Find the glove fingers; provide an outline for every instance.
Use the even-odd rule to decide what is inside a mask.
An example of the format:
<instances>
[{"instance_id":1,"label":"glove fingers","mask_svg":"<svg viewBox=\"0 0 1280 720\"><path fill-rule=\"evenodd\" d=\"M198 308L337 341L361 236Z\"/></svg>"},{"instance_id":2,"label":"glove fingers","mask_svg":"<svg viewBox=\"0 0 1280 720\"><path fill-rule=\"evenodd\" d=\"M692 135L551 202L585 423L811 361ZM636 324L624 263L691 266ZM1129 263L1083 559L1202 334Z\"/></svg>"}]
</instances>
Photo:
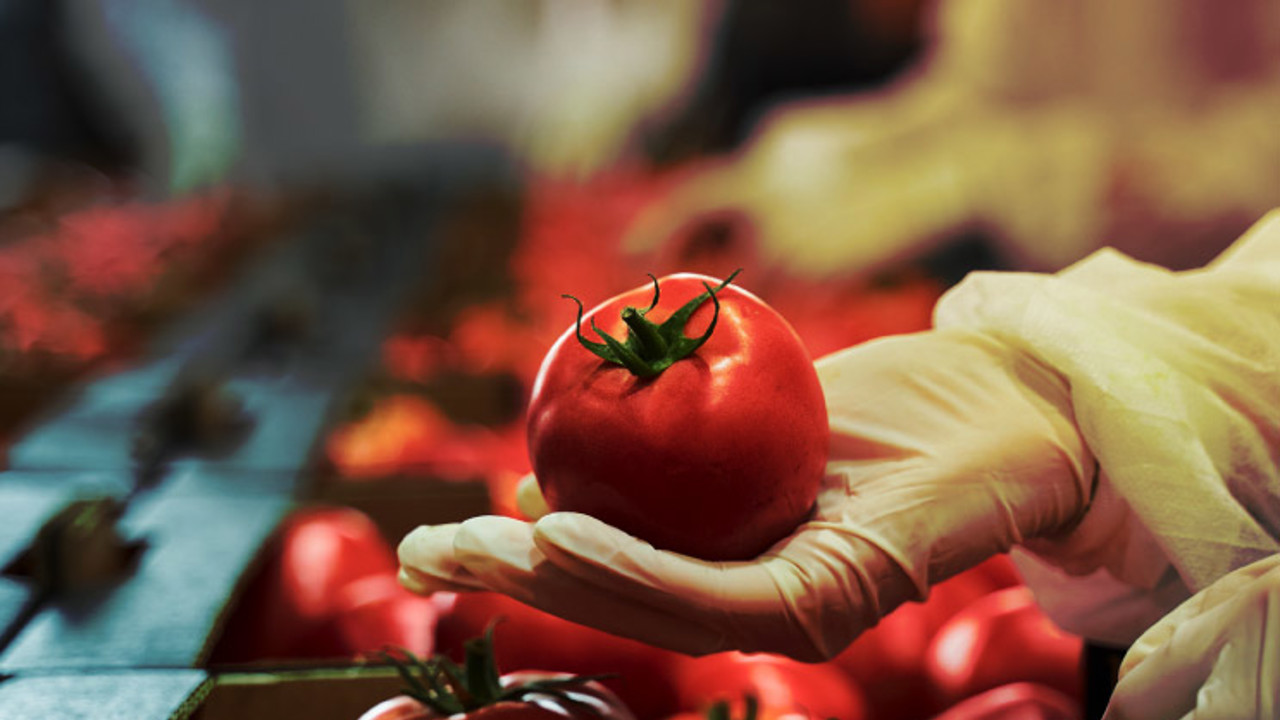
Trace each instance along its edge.
<instances>
[{"instance_id":1,"label":"glove fingers","mask_svg":"<svg viewBox=\"0 0 1280 720\"><path fill-rule=\"evenodd\" d=\"M548 513L549 509L534 475L530 473L525 475L520 481L517 487L516 498L517 509L524 516L535 521Z\"/></svg>"},{"instance_id":2,"label":"glove fingers","mask_svg":"<svg viewBox=\"0 0 1280 720\"><path fill-rule=\"evenodd\" d=\"M462 593L485 589L469 584L463 584L427 575L405 566L401 566L397 577L399 584L409 591L425 596L440 592Z\"/></svg>"},{"instance_id":3,"label":"glove fingers","mask_svg":"<svg viewBox=\"0 0 1280 720\"><path fill-rule=\"evenodd\" d=\"M404 537L397 550L400 565L399 580L408 590L425 595L438 591L460 591L487 590L486 586L478 580L456 560L453 550L454 536L460 526L457 522L434 526L420 526Z\"/></svg>"},{"instance_id":4,"label":"glove fingers","mask_svg":"<svg viewBox=\"0 0 1280 720\"><path fill-rule=\"evenodd\" d=\"M687 608L691 605L703 605L723 608L744 602L756 590L751 585L759 581L761 574L752 564L710 562L660 550L592 517L575 513L554 513L534 525L534 542L557 563L583 577L620 590L627 595L644 599L658 606ZM770 599L776 600L776 594L770 587ZM745 588L737 581L749 580Z\"/></svg>"},{"instance_id":5,"label":"glove fingers","mask_svg":"<svg viewBox=\"0 0 1280 720\"><path fill-rule=\"evenodd\" d=\"M488 588L565 619L618 635L688 654L699 655L729 649L715 625L701 623L679 612L669 612L628 596L625 589L587 582L549 561L535 543L532 525L509 518L485 516L464 521L454 539L454 554L473 576Z\"/></svg>"},{"instance_id":6,"label":"glove fingers","mask_svg":"<svg viewBox=\"0 0 1280 720\"><path fill-rule=\"evenodd\" d=\"M661 613L683 618L697 627L716 628L732 647L739 650L776 652L807 660L820 660L841 649L856 633L849 618L858 616L857 600L842 596L835 602L847 628L837 633L822 624L833 614L825 612L824 603L813 600L826 588L810 586L812 578L802 577L796 565L781 554L748 562L709 562L661 550L588 516L572 513L553 513L534 525L533 541L553 564L589 585L648 606ZM799 597L789 596L782 588L798 588ZM798 607L807 601L807 612Z\"/></svg>"}]
</instances>

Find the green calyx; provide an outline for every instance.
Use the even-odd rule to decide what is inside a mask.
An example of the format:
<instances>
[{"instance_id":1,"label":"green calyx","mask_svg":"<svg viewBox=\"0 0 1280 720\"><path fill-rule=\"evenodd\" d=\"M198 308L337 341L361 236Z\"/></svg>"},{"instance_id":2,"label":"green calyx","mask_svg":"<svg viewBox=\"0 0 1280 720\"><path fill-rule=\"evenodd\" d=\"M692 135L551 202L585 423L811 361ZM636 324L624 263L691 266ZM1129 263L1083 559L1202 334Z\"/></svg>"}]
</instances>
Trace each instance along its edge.
<instances>
[{"instance_id":1,"label":"green calyx","mask_svg":"<svg viewBox=\"0 0 1280 720\"><path fill-rule=\"evenodd\" d=\"M740 268L715 288L704 282L705 292L687 302L660 325L649 320L646 315L657 306L660 294L658 280L652 275L654 290L652 303L642 311L628 305L620 314L628 329L626 340L620 341L599 329L592 318L591 328L604 342L594 342L584 337L581 327L584 310L582 303L576 297L566 294L561 297L573 300L579 306L575 330L579 344L607 362L625 367L639 378L654 378L678 360L689 356L707 341L716 327L720 306L716 293L722 290L740 273ZM684 334L687 323L696 310L709 299L714 305L714 315L705 332L699 337L689 337Z\"/></svg>"},{"instance_id":2,"label":"green calyx","mask_svg":"<svg viewBox=\"0 0 1280 720\"><path fill-rule=\"evenodd\" d=\"M400 651L403 658L384 651L378 655L394 667L405 683L404 693L442 717L471 712L500 702L518 702L537 695L552 697L567 707L576 707L599 717L594 707L569 695L568 691L587 683L611 677L600 675L540 679L504 687L497 666L493 649L493 624L483 636L464 643L464 659L461 666L443 655L424 660L407 651Z\"/></svg>"}]
</instances>

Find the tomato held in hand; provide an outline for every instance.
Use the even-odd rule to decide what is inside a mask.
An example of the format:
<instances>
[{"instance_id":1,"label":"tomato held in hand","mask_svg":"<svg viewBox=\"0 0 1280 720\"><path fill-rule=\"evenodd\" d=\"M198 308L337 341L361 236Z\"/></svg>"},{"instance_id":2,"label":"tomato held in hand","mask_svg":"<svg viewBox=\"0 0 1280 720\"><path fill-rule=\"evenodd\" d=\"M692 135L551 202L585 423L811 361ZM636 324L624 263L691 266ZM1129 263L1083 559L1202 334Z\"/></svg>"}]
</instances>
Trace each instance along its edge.
<instances>
[{"instance_id":1,"label":"tomato held in hand","mask_svg":"<svg viewBox=\"0 0 1280 720\"><path fill-rule=\"evenodd\" d=\"M749 559L790 533L811 512L826 461L828 428L824 397L808 351L789 324L756 296L735 286L701 275L677 274L614 297L584 315L552 346L539 371L530 403L528 437L533 468L551 510L587 513L664 549L711 560ZM602 341L589 340L583 333L584 322Z\"/></svg>"},{"instance_id":2,"label":"tomato held in hand","mask_svg":"<svg viewBox=\"0 0 1280 720\"><path fill-rule=\"evenodd\" d=\"M607 689L590 677L537 671L522 671L499 675L494 657L491 627L485 636L467 642L465 662L459 665L442 656L423 661L410 654L407 662L389 655L384 656L394 663L407 685L404 694L379 703L364 713L360 720L635 720L634 715Z\"/></svg>"}]
</instances>

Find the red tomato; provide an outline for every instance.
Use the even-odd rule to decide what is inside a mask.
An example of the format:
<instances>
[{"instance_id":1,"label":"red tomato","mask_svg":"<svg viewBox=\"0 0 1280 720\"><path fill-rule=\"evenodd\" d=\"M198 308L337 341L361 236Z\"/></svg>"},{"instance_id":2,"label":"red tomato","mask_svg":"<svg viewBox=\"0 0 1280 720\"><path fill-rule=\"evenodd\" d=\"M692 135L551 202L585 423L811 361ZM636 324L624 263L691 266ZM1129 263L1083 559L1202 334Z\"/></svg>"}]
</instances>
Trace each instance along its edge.
<instances>
[{"instance_id":1,"label":"red tomato","mask_svg":"<svg viewBox=\"0 0 1280 720\"><path fill-rule=\"evenodd\" d=\"M408 696L398 696L379 703L360 716L359 720L437 720L444 718L457 720L635 720L633 716L615 695L595 681L559 690L559 695L539 693L521 700L503 701L468 712L442 715L431 710L418 701ZM524 671L501 676L502 686L507 687L538 680L572 678L570 674Z\"/></svg>"},{"instance_id":2,"label":"red tomato","mask_svg":"<svg viewBox=\"0 0 1280 720\"><path fill-rule=\"evenodd\" d=\"M1015 683L990 690L966 699L938 716L933 720L1080 720L1082 713L1079 703L1054 689L1031 683Z\"/></svg>"},{"instance_id":3,"label":"red tomato","mask_svg":"<svg viewBox=\"0 0 1280 720\"><path fill-rule=\"evenodd\" d=\"M497 593L480 592L460 594L437 593L432 597L440 606L440 618L436 633L436 652L454 658L461 658L465 641L480 634L496 620L500 620L494 640L500 670L509 672L519 668L552 667L562 671L585 675L615 674L600 682L615 693L640 718L659 718L677 709L675 682L676 668L685 656L570 622L536 609Z\"/></svg>"},{"instance_id":4,"label":"red tomato","mask_svg":"<svg viewBox=\"0 0 1280 720\"><path fill-rule=\"evenodd\" d=\"M1081 657L1082 639L1062 632L1040 611L1027 587L1013 587L993 593L976 601L953 617L936 635L928 651L926 668L941 698L949 704L985 690L1016 682L1037 682L1078 699L1082 696Z\"/></svg>"},{"instance_id":5,"label":"red tomato","mask_svg":"<svg viewBox=\"0 0 1280 720\"><path fill-rule=\"evenodd\" d=\"M868 716L860 688L837 669L827 665L802 663L779 655L726 652L703 657L686 659L677 669L677 684L681 709L702 711L717 701L727 701L735 718L743 715L743 697L750 694L759 702L759 720L787 720L837 718L844 720L860 720Z\"/></svg>"},{"instance_id":6,"label":"red tomato","mask_svg":"<svg viewBox=\"0 0 1280 720\"><path fill-rule=\"evenodd\" d=\"M242 596L228 622L220 645L213 652L213 661L240 662L269 658L340 657L351 655L356 651L345 645L335 622L343 608L343 588L364 579L377 576L394 578L398 570L396 555L371 518L351 508L322 507L300 510L285 520L276 540L265 551L265 562Z\"/></svg>"},{"instance_id":7,"label":"red tomato","mask_svg":"<svg viewBox=\"0 0 1280 720\"><path fill-rule=\"evenodd\" d=\"M297 513L287 520L282 531L282 566L281 579L290 602L301 616L308 617L321 617L330 615L335 611L340 589L351 582L374 575L397 574L398 562L394 552L371 517L351 508L333 507L307 509Z\"/></svg>"},{"instance_id":8,"label":"red tomato","mask_svg":"<svg viewBox=\"0 0 1280 720\"><path fill-rule=\"evenodd\" d=\"M420 656L428 656L433 653L438 612L436 603L430 598L414 594L401 586L393 574L371 576L352 582L339 591L339 603L335 620L343 647L348 656L356 656L390 647L402 648Z\"/></svg>"},{"instance_id":9,"label":"red tomato","mask_svg":"<svg viewBox=\"0 0 1280 720\"><path fill-rule=\"evenodd\" d=\"M886 717L898 720L923 720L943 708L933 698L923 664L930 637L928 610L920 603L910 603L896 609L873 628L864 633L848 648L830 662L863 688L872 717Z\"/></svg>"},{"instance_id":10,"label":"red tomato","mask_svg":"<svg viewBox=\"0 0 1280 720\"><path fill-rule=\"evenodd\" d=\"M405 684L403 695L378 704L362 715L361 720L390 720L394 718L418 720L450 719L457 720L636 720L631 713L612 692L591 678L565 673L526 670L500 675L494 654L493 629L491 625L481 637L470 639L465 644L463 661L459 664L443 656L421 659L411 654L398 658L391 654L383 654L386 659L395 664Z\"/></svg>"},{"instance_id":11,"label":"red tomato","mask_svg":"<svg viewBox=\"0 0 1280 720\"><path fill-rule=\"evenodd\" d=\"M755 296L733 285L722 285L711 300L704 283L714 288L720 282L706 276L679 274L658 281L659 304L644 316L656 289L649 285L617 296L595 308L581 320L582 333L591 333L592 322L613 337L626 339L645 360L662 356L655 347L685 345L714 327L703 344L656 375L604 361L581 343L572 327L552 346L539 372L530 403L528 439L533 467L550 508L587 513L665 549L711 560L752 558L792 531L811 510L825 465L828 437L825 401L811 359L797 335L784 319ZM637 340L674 315L673 325L662 330L665 341ZM692 311L686 328L675 311L687 303Z\"/></svg>"},{"instance_id":12,"label":"red tomato","mask_svg":"<svg viewBox=\"0 0 1280 720\"><path fill-rule=\"evenodd\" d=\"M428 709L416 700L408 696L401 695L382 701L362 714L357 720L426 720L431 717Z\"/></svg>"},{"instance_id":13,"label":"red tomato","mask_svg":"<svg viewBox=\"0 0 1280 720\"><path fill-rule=\"evenodd\" d=\"M1007 556L1001 554L934 586L925 602L911 602L901 605L830 662L848 674L863 688L874 717L894 717L898 720L923 720L944 708L934 696L925 661L930 643L935 635L952 617L975 601L991 593L1018 583L1019 579Z\"/></svg>"}]
</instances>

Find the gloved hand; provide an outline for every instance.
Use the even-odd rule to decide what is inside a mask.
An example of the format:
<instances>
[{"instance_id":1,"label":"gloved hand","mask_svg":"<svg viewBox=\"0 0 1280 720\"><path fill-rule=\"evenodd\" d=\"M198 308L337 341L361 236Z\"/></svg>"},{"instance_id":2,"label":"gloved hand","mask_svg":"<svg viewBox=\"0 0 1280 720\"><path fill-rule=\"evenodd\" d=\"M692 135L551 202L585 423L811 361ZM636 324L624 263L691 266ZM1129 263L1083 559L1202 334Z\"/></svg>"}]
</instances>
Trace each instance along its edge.
<instances>
[{"instance_id":1,"label":"gloved hand","mask_svg":"<svg viewBox=\"0 0 1280 720\"><path fill-rule=\"evenodd\" d=\"M1233 717L1268 718L1280 716L1280 637L1274 629L1280 621L1280 555L1273 555L1228 574L1178 607L1144 633L1125 656L1120 669L1120 678L1104 720L1151 720L1188 717Z\"/></svg>"},{"instance_id":2,"label":"gloved hand","mask_svg":"<svg viewBox=\"0 0 1280 720\"><path fill-rule=\"evenodd\" d=\"M400 545L401 582L415 591L492 589L570 620L687 653L700 654L730 649L776 652L811 661L831 657L901 602L924 598L930 585L1030 538L1053 536L1068 531L1084 512L1090 498L1095 465L1075 426L1064 381L1044 366L983 334L949 329L874 341L823 359L816 365L827 396L832 437L828 470L812 519L757 559L744 562L706 562L657 549L587 516L553 512L532 523L490 516L413 531Z\"/></svg>"}]
</instances>

